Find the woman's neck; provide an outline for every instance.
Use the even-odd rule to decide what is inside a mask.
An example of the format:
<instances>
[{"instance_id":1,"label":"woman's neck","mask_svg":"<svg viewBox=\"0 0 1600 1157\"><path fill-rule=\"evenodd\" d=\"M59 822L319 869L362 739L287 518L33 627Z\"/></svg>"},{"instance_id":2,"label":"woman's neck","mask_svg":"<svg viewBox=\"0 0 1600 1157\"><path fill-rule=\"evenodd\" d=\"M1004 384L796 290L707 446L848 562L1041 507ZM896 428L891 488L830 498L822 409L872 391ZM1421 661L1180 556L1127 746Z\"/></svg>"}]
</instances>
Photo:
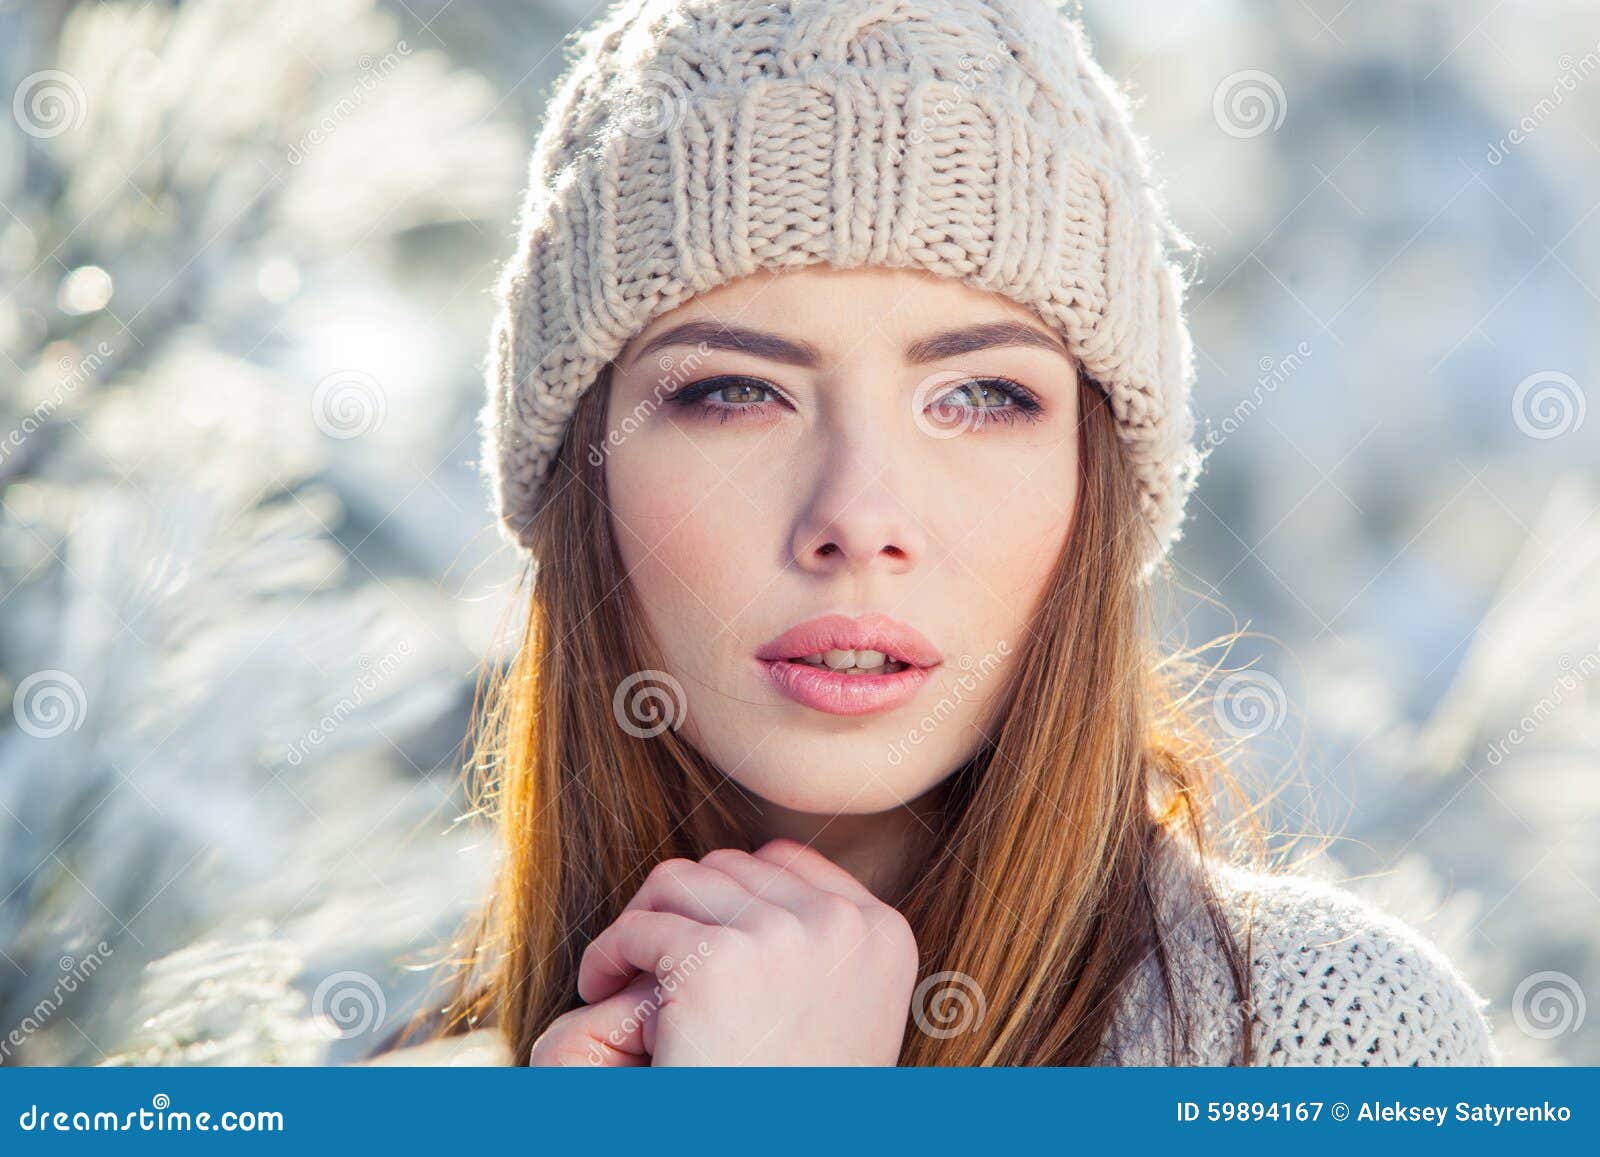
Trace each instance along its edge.
<instances>
[{"instance_id":1,"label":"woman's neck","mask_svg":"<svg viewBox=\"0 0 1600 1157\"><path fill-rule=\"evenodd\" d=\"M851 873L882 900L893 905L909 882L904 877L912 859L939 827L937 814L945 792L941 785L913 802L880 813L833 815L800 812L761 800L748 800L747 821L756 846L771 839L788 838L810 846Z\"/></svg>"}]
</instances>

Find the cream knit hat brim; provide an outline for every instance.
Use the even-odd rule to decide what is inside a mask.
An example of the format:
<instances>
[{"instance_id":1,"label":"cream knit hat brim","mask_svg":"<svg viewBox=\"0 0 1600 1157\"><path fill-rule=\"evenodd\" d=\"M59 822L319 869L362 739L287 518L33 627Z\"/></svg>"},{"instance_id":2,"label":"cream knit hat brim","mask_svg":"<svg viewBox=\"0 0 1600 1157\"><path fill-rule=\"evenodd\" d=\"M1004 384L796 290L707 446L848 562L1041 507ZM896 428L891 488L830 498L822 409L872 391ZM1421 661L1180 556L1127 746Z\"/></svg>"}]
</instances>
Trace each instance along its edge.
<instances>
[{"instance_id":1,"label":"cream knit hat brim","mask_svg":"<svg viewBox=\"0 0 1600 1157\"><path fill-rule=\"evenodd\" d=\"M1193 446L1191 345L1182 312L1183 282L1168 253L1185 243L1167 219L1123 99L1087 53L1081 29L1046 0L772 0L624 0L582 38L534 150L517 251L502 275L482 422L485 456L504 533L524 545L547 476L579 398L610 360L655 317L700 292L753 273L819 263L923 269L1016 300L1061 332L1085 371L1107 394L1136 475L1148 540L1144 554L1147 575L1175 538L1202 459Z\"/></svg>"}]
</instances>

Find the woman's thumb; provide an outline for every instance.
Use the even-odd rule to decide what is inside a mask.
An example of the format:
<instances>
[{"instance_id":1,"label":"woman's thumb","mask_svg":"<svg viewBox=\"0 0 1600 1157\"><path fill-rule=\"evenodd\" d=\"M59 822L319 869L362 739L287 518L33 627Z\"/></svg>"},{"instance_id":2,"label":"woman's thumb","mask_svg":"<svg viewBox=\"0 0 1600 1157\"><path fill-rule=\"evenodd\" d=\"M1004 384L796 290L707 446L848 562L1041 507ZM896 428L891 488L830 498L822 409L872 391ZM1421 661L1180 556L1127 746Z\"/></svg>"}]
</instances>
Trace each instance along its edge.
<instances>
[{"instance_id":1,"label":"woman's thumb","mask_svg":"<svg viewBox=\"0 0 1600 1157\"><path fill-rule=\"evenodd\" d=\"M629 985L605 1000L573 1010L556 1019L535 1042L530 1052L529 1065L535 1067L637 1067L650 1065L651 1059L646 1047L645 1026L659 1005L655 975L646 973L639 976Z\"/></svg>"}]
</instances>

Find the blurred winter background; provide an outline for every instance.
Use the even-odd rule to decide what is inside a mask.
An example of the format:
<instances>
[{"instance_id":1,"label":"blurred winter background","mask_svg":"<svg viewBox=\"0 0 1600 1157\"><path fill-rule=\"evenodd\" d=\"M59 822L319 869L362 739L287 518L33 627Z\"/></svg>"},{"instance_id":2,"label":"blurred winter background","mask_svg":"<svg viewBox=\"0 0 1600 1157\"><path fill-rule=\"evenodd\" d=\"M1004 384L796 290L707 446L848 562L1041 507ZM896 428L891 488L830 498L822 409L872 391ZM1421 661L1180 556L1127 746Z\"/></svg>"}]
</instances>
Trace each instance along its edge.
<instances>
[{"instance_id":1,"label":"blurred winter background","mask_svg":"<svg viewBox=\"0 0 1600 1157\"><path fill-rule=\"evenodd\" d=\"M509 253L520 179L568 34L600 11L586 0L192 0L184 3L0 0L0 622L7 714L0 756L0 1063L342 1062L372 1053L418 1004L435 946L479 898L492 852L460 814L460 745L481 658L496 657L516 566L486 515L473 429L496 265ZM1177 218L1200 245L1193 314L1210 460L1176 561L1185 589L1171 610L1173 633L1194 642L1245 624L1217 710L1261 774L1281 782L1276 824L1338 836L1310 869L1344 880L1425 929L1485 992L1507 1057L1531 1063L1600 1063L1600 825L1600 418L1585 420L1600 360L1600 14L1590 2L1090 1L1084 14L1104 65L1133 92Z\"/></svg>"}]
</instances>

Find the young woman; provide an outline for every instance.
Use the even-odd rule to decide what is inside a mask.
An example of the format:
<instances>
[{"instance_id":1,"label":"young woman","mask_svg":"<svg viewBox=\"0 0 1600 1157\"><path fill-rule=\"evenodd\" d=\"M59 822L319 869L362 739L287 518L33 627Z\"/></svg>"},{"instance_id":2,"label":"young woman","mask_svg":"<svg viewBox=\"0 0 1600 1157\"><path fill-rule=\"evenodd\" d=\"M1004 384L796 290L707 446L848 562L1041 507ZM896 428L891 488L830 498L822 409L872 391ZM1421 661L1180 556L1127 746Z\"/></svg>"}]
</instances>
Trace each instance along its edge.
<instances>
[{"instance_id":1,"label":"young woman","mask_svg":"<svg viewBox=\"0 0 1600 1157\"><path fill-rule=\"evenodd\" d=\"M1188 399L1193 372L1171 227L1118 93L1086 53L1081 30L1044 0L628 0L585 36L537 145L518 249L503 278L484 425L501 524L534 564L522 647L484 709L480 767L505 850L498 885L448 975L454 991L414 1027L435 1035L478 1029L514 1064L1461 1064L1495 1060L1480 999L1425 937L1338 889L1245 863L1216 815L1228 782L1175 657L1157 653L1149 604L1199 466Z\"/></svg>"}]
</instances>

